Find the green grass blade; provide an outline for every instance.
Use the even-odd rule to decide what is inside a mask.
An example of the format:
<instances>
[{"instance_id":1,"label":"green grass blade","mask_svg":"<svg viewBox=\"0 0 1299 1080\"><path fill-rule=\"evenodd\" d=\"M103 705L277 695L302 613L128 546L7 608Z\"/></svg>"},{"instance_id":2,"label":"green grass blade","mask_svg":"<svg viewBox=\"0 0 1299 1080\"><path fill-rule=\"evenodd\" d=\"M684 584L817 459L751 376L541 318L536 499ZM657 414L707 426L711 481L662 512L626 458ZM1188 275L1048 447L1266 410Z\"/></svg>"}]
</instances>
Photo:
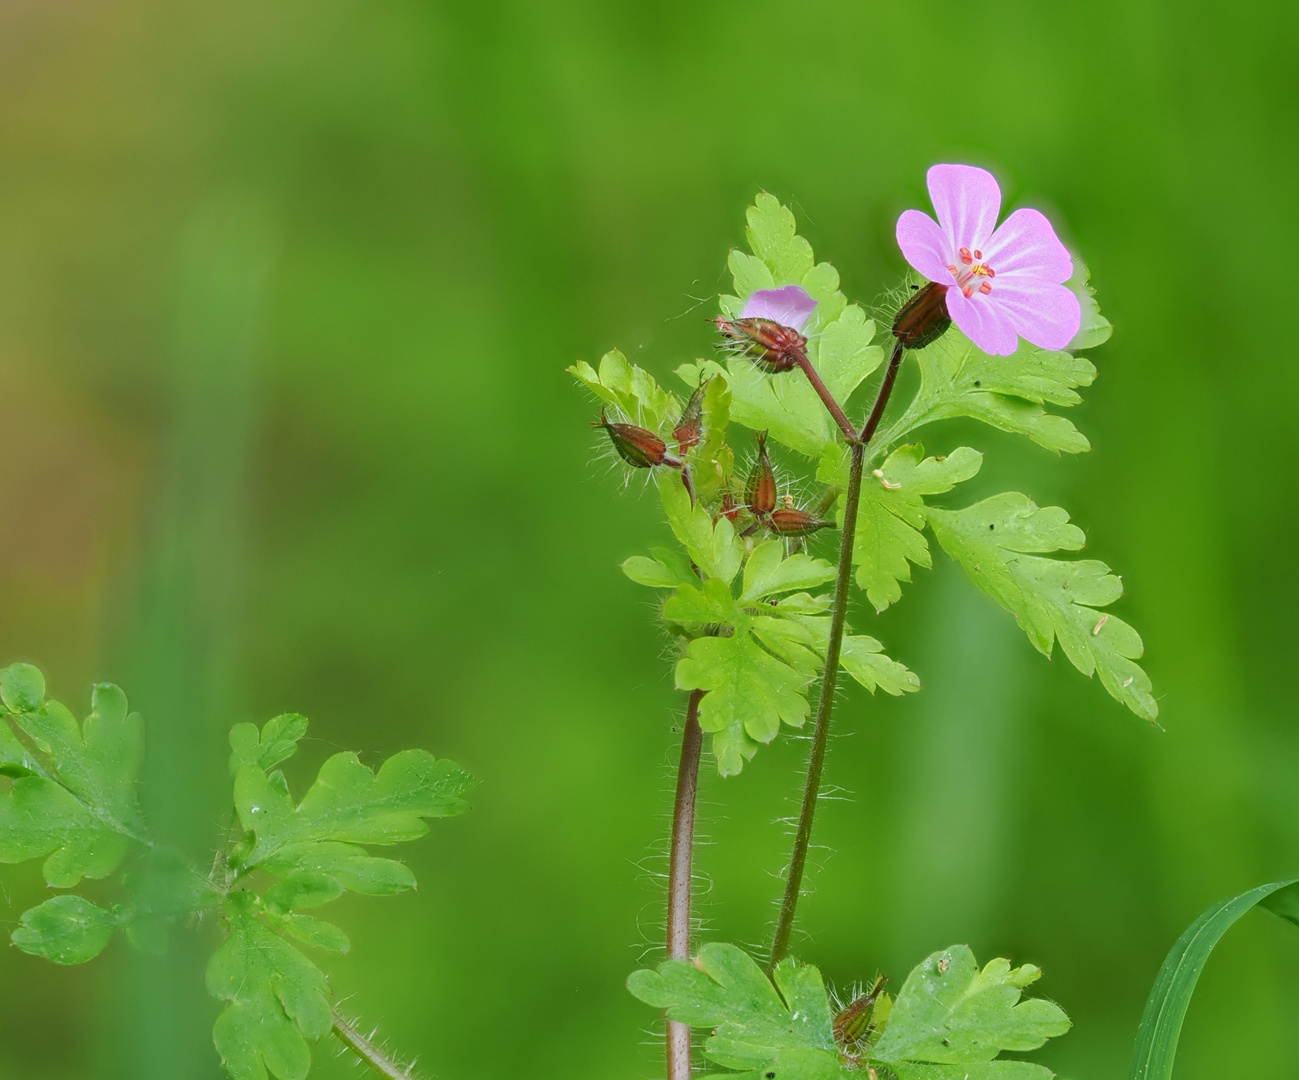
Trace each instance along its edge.
<instances>
[{"instance_id":1,"label":"green grass blade","mask_svg":"<svg viewBox=\"0 0 1299 1080\"><path fill-rule=\"evenodd\" d=\"M1209 955L1228 929L1249 910L1261 904L1279 916L1299 925L1299 879L1264 885L1211 906L1189 927L1169 952L1154 984L1140 1024L1130 1080L1170 1080L1183 1022L1198 979Z\"/></svg>"}]
</instances>

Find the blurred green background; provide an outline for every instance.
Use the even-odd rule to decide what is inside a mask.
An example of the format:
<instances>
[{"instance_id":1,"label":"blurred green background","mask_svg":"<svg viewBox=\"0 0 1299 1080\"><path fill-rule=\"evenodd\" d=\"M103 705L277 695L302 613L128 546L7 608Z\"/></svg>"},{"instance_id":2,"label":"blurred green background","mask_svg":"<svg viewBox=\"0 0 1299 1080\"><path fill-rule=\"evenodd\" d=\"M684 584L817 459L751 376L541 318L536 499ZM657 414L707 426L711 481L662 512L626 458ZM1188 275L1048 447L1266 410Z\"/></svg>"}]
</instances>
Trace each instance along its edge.
<instances>
[{"instance_id":1,"label":"blurred green background","mask_svg":"<svg viewBox=\"0 0 1299 1080\"><path fill-rule=\"evenodd\" d=\"M379 757L413 744L456 758L482 778L472 812L408 848L419 893L341 902L354 952L331 967L337 992L438 1078L655 1076L654 1018L620 983L660 941L659 889L678 709L650 599L616 564L663 534L652 499L596 461L590 406L561 369L617 345L660 375L711 346L705 318L754 192L765 187L792 204L819 255L837 264L849 295L869 304L902 273L892 227L901 208L925 205L924 168L943 159L994 167L1008 199L1045 207L1087 261L1116 335L1095 357L1102 377L1074 415L1095 452L1059 460L1021 441L949 428L929 436L934 452L977 437L989 460L972 496L1012 485L1068 508L1130 588L1119 610L1142 630L1167 732L1150 730L1067 666L1035 655L1014 624L940 559L884 617L857 616L924 680L926 691L901 702L845 693L827 776L845 798L825 804L798 950L841 984L885 970L897 980L928 951L955 941L1038 965L1077 1025L1041 1058L1077 1080L1125 1075L1139 1013L1163 953L1208 901L1299 870L1299 743L1294 716L1299 369L1294 358L1299 9L1294 3L767 3L349 0L6 0L0 7L0 656L40 663L55 694L82 711L93 679L120 681L150 724L147 800L158 832L207 859L224 818L225 730L293 708L314 721L294 784L339 746ZM0 1077L216 1080L201 970L210 928L155 962L122 947L77 970L0 950ZM1299 935L1261 914L1249 917L1212 959L1188 1021L1179 1077L1299 1077ZM805 743L785 735L732 782L704 782L708 934L759 946L767 937ZM0 870L3 930L44 894L35 865ZM315 1076L354 1075L325 1046Z\"/></svg>"}]
</instances>

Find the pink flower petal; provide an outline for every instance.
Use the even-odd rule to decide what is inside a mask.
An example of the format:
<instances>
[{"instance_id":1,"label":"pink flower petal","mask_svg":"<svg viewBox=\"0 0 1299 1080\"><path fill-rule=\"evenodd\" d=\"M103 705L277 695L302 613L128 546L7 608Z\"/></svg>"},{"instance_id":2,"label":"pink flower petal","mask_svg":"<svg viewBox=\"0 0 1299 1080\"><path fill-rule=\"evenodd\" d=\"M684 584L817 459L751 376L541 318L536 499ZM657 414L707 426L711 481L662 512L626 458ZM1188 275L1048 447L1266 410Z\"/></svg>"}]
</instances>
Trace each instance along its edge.
<instances>
[{"instance_id":1,"label":"pink flower petal","mask_svg":"<svg viewBox=\"0 0 1299 1080\"><path fill-rule=\"evenodd\" d=\"M1001 194L995 178L986 170L966 165L940 164L930 167L927 176L929 192L940 224L954 252L963 246L972 249L985 249L989 239L993 234L1000 208Z\"/></svg>"},{"instance_id":2,"label":"pink flower petal","mask_svg":"<svg viewBox=\"0 0 1299 1080\"><path fill-rule=\"evenodd\" d=\"M1017 349L1016 331L1000 306L992 302L992 297L975 291L968 299L958 287L954 286L947 290L946 298L949 315L957 325L976 346L986 353L994 355L1009 355Z\"/></svg>"},{"instance_id":3,"label":"pink flower petal","mask_svg":"<svg viewBox=\"0 0 1299 1080\"><path fill-rule=\"evenodd\" d=\"M1078 333L1081 319L1080 302L1074 292L1064 285L1020 275L1005 278L999 273L994 280L992 293L987 297L1003 314L1006 321L1018 335L1040 348L1058 350L1065 349Z\"/></svg>"},{"instance_id":4,"label":"pink flower petal","mask_svg":"<svg viewBox=\"0 0 1299 1080\"><path fill-rule=\"evenodd\" d=\"M954 261L955 251L940 226L926 214L916 210L907 210L899 218L896 229L897 242L905 258L912 267L931 281L949 284L954 278L947 267Z\"/></svg>"},{"instance_id":5,"label":"pink flower petal","mask_svg":"<svg viewBox=\"0 0 1299 1080\"><path fill-rule=\"evenodd\" d=\"M1048 219L1038 211L1026 208L1015 211L997 228L984 249L984 258L996 272L998 282L1008 275L1026 275L1056 284L1069 280L1073 271L1070 255L1058 239Z\"/></svg>"},{"instance_id":6,"label":"pink flower petal","mask_svg":"<svg viewBox=\"0 0 1299 1080\"><path fill-rule=\"evenodd\" d=\"M776 289L757 291L748 298L741 313L740 318L758 318L770 320L801 332L818 303L801 286L787 285Z\"/></svg>"}]
</instances>

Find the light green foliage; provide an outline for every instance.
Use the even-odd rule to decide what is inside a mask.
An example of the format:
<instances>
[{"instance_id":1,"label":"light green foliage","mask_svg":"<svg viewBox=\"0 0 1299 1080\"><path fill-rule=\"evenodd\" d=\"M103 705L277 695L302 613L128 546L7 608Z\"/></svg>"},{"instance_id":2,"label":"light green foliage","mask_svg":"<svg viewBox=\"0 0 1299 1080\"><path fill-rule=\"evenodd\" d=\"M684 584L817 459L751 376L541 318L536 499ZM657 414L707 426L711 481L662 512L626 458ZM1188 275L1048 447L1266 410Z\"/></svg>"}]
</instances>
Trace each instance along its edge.
<instances>
[{"instance_id":1,"label":"light green foliage","mask_svg":"<svg viewBox=\"0 0 1299 1080\"><path fill-rule=\"evenodd\" d=\"M1064 561L1040 557L1048 552L1081 550L1085 540L1082 531L1068 522L1068 514L1058 507L1040 508L1020 493L1004 493L957 512L928 508L928 520L942 547L963 566L974 583L1014 615L1034 646L1048 656L1057 637L1072 663L1089 678L1095 671L1110 694L1141 717L1153 720L1159 713L1147 675L1135 662L1143 653L1141 638L1129 624L1101 610L1122 596L1122 583L1105 564L1095 560Z\"/></svg>"},{"instance_id":2,"label":"light green foliage","mask_svg":"<svg viewBox=\"0 0 1299 1080\"><path fill-rule=\"evenodd\" d=\"M49 885L69 889L85 877L100 878L114 872L134 841L148 842L135 789L144 746L140 716L128 713L125 695L109 683L94 686L91 713L81 726L58 701L43 701L44 679L34 667L18 664L0 673L5 710L0 720L0 761L6 774L17 777L7 791L0 792L0 863L47 857L42 870Z\"/></svg>"},{"instance_id":3,"label":"light green foliage","mask_svg":"<svg viewBox=\"0 0 1299 1080\"><path fill-rule=\"evenodd\" d=\"M706 577L719 579L729 584L738 572L744 557L744 544L738 538L730 521L721 516L716 522L700 502L692 503L679 474L674 470L659 470L657 480L662 503L669 525L692 559Z\"/></svg>"},{"instance_id":4,"label":"light green foliage","mask_svg":"<svg viewBox=\"0 0 1299 1080\"><path fill-rule=\"evenodd\" d=\"M921 373L921 388L903 415L883 432L876 445L884 446L933 421L965 416L972 417L1002 430L1023 434L1049 450L1077 453L1088 450L1090 444L1068 419L1046 411L1045 405L1070 406L1082 401L1075 388L1091 385L1097 371L1087 358L1064 351L1042 350L1021 339L1017 352L1008 357L990 356L979 350L954 325L935 342L914 354ZM1095 342L1104 330L1096 322L1086 333L1086 340ZM1097 311L1094 318L1104 324Z\"/></svg>"},{"instance_id":5,"label":"light green foliage","mask_svg":"<svg viewBox=\"0 0 1299 1080\"><path fill-rule=\"evenodd\" d=\"M818 304L805 328L808 357L837 401L844 403L883 360L883 349L872 344L877 328L860 307L849 304L839 288L839 273L828 263L815 264L810 244L797 234L795 216L774 197L762 192L747 212L747 235L752 254L732 250L729 261L737 295L720 297L724 317L738 318L745 300L754 292L790 284L801 285ZM712 361L681 366L677 373L693 388L704 378L726 371L733 396L732 415L739 422L755 430L768 431L773 439L816 460L840 435L802 373L795 371L772 375L760 371L747 359L732 356L722 365Z\"/></svg>"},{"instance_id":6,"label":"light green foliage","mask_svg":"<svg viewBox=\"0 0 1299 1080\"><path fill-rule=\"evenodd\" d=\"M1048 1080L1051 1071L1027 1062L994 1060L1002 1050L1027 1051L1068 1030L1069 1020L1055 1004L1041 999L1020 1000L1023 988L1039 976L1032 966L1012 969L1006 960L993 960L980 972L968 947L958 945L930 956L910 974L892 1009L873 1018L884 1031L854 1046L836 1044L831 1008L818 969L787 958L776 967L770 981L747 953L730 944L703 945L694 961L665 961L655 971L641 970L629 977L628 988L635 996L681 1022L714 1031L702 1048L710 1061L756 1079L774 1074L781 1080L844 1080L865 1075L865 1065L880 1066L901 1080Z\"/></svg>"},{"instance_id":7,"label":"light green foliage","mask_svg":"<svg viewBox=\"0 0 1299 1080\"><path fill-rule=\"evenodd\" d=\"M281 1080L300 1080L309 1072L311 1057L307 1039L317 1040L330 1031L333 1017L323 973L297 949L285 942L257 918L258 900L252 893L238 892L227 897L224 914L230 933L208 963L207 984L210 994L230 1003L214 1025L214 1041L228 1073L237 1080L266 1080L268 1072Z\"/></svg>"},{"instance_id":8,"label":"light green foliage","mask_svg":"<svg viewBox=\"0 0 1299 1080\"><path fill-rule=\"evenodd\" d=\"M268 772L297 752L298 742L307 730L308 720L300 714L283 714L268 721L260 731L253 723L239 723L230 730L229 739L232 750L229 765L232 778L243 764L254 765Z\"/></svg>"},{"instance_id":9,"label":"light green foliage","mask_svg":"<svg viewBox=\"0 0 1299 1080\"><path fill-rule=\"evenodd\" d=\"M622 418L629 422L663 433L671 429L680 417L682 403L671 393L663 389L654 378L638 366L630 364L619 350L612 350L601 359L598 372L583 360L566 369Z\"/></svg>"},{"instance_id":10,"label":"light green foliage","mask_svg":"<svg viewBox=\"0 0 1299 1080\"><path fill-rule=\"evenodd\" d=\"M677 552L666 548L656 547L651 549L651 557L633 556L624 561L622 568L625 574L635 583L658 588L674 588L679 584L696 582L698 578L690 566L689 560Z\"/></svg>"},{"instance_id":11,"label":"light green foliage","mask_svg":"<svg viewBox=\"0 0 1299 1080\"><path fill-rule=\"evenodd\" d=\"M686 460L697 501L710 505L725 488L733 474L734 454L726 440L731 404L731 393L725 377L718 376L707 380L703 387L701 403L702 438L698 444L688 450Z\"/></svg>"},{"instance_id":12,"label":"light green foliage","mask_svg":"<svg viewBox=\"0 0 1299 1080\"><path fill-rule=\"evenodd\" d=\"M1100 312L1095 296L1095 290L1089 283L1089 269L1077 254L1073 256L1074 274L1067 284L1079 298L1081 310L1080 330L1068 347L1069 351L1079 351L1097 347L1108 340L1112 332L1113 326Z\"/></svg>"},{"instance_id":13,"label":"light green foliage","mask_svg":"<svg viewBox=\"0 0 1299 1080\"><path fill-rule=\"evenodd\" d=\"M788 959L778 964L770 981L750 956L732 944L704 944L694 961L665 961L655 971L641 970L632 974L627 985L633 995L650 1005L667 1010L669 1017L689 1025L714 1030L703 1046L709 1061L756 1077L774 1069L782 1080L829 1080L850 1074L840 1066L827 995L817 968Z\"/></svg>"},{"instance_id":14,"label":"light green foliage","mask_svg":"<svg viewBox=\"0 0 1299 1080\"><path fill-rule=\"evenodd\" d=\"M983 455L965 446L944 457L925 457L923 445L917 444L897 448L881 466L863 479L853 553L857 582L878 612L901 598L901 582L911 581L911 563L927 568L933 564L928 545L922 531L926 522L924 497L943 493L978 473ZM818 475L825 482L846 483L846 457L837 447L824 457Z\"/></svg>"},{"instance_id":15,"label":"light green foliage","mask_svg":"<svg viewBox=\"0 0 1299 1080\"><path fill-rule=\"evenodd\" d=\"M877 687L892 695L898 696L904 693L918 690L920 686L918 677L903 665L883 654L883 645L873 637L845 635L841 648L841 666L855 679L873 693Z\"/></svg>"},{"instance_id":16,"label":"light green foliage","mask_svg":"<svg viewBox=\"0 0 1299 1080\"><path fill-rule=\"evenodd\" d=\"M895 1067L905 1062L963 1065L992 1061L1001 1051L1028 1051L1041 1046L1048 1038L1065 1034L1071 1023L1057 1004L1041 999L1020 1000L1022 990L1041 975L1032 964L1013 969L1005 959L992 960L980 971L968 946L957 945L931 955L910 973L892 1008L887 1028L871 1052L874 1058ZM1035 1065L1036 1075L1049 1076L1049 1071Z\"/></svg>"},{"instance_id":17,"label":"light green foliage","mask_svg":"<svg viewBox=\"0 0 1299 1080\"><path fill-rule=\"evenodd\" d=\"M83 963L95 957L106 947L121 919L118 913L107 911L75 894L65 894L53 898L23 913L20 926L11 935L12 942L25 952L44 957L56 963L67 965Z\"/></svg>"}]
</instances>

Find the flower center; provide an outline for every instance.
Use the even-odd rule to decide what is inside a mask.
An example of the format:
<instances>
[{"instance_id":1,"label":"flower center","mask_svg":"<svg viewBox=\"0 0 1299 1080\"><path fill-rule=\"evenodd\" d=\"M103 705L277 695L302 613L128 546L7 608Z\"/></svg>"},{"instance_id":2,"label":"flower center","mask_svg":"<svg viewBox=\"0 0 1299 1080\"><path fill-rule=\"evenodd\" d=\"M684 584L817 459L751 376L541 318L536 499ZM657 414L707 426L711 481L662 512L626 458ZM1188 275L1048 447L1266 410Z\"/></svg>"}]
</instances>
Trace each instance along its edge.
<instances>
[{"instance_id":1,"label":"flower center","mask_svg":"<svg viewBox=\"0 0 1299 1080\"><path fill-rule=\"evenodd\" d=\"M986 296L992 291L991 279L995 277L995 270L983 258L982 252L977 249L972 251L966 247L960 247L958 255L961 264L948 264L948 269L955 279L956 284L966 298L970 297L976 289Z\"/></svg>"}]
</instances>

